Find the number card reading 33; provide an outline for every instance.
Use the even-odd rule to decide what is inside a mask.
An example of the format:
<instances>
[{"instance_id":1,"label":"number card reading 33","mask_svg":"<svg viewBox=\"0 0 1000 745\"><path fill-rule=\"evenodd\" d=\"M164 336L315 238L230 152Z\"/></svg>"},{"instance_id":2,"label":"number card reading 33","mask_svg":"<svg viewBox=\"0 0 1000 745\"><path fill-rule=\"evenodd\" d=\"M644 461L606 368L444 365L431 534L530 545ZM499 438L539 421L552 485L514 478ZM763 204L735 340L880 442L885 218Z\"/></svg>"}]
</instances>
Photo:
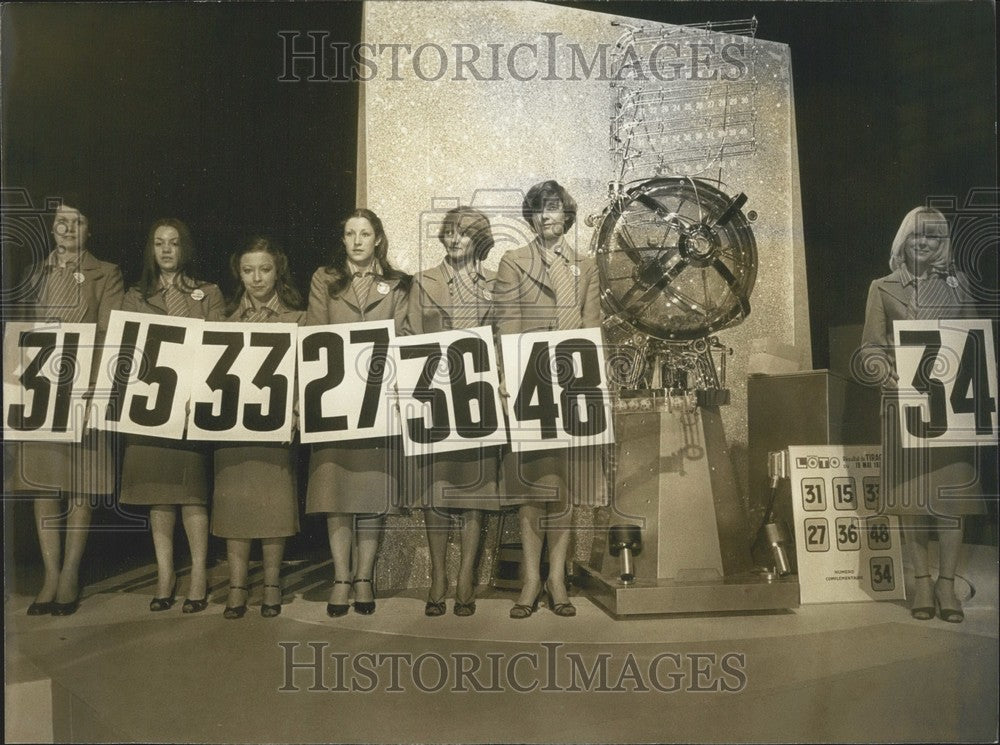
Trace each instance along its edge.
<instances>
[{"instance_id":1,"label":"number card reading 33","mask_svg":"<svg viewBox=\"0 0 1000 745\"><path fill-rule=\"evenodd\" d=\"M352 440L381 437L397 433L396 412L390 400L390 392L394 383L392 371L389 367L389 348L394 340L394 325L392 321L370 322L303 327L298 329L298 363L301 442L306 443Z\"/></svg>"},{"instance_id":2,"label":"number card reading 33","mask_svg":"<svg viewBox=\"0 0 1000 745\"><path fill-rule=\"evenodd\" d=\"M194 360L194 373L187 437L192 440L260 441L291 441L295 359L294 345L298 327L294 324L224 323L209 322L203 325L200 335L202 352Z\"/></svg>"},{"instance_id":3,"label":"number card reading 33","mask_svg":"<svg viewBox=\"0 0 1000 745\"><path fill-rule=\"evenodd\" d=\"M405 455L409 456L472 449L484 445L500 445L508 443L499 394L499 377L492 333L489 326L406 337L394 349L397 371L397 386Z\"/></svg>"},{"instance_id":4,"label":"number card reading 33","mask_svg":"<svg viewBox=\"0 0 1000 745\"><path fill-rule=\"evenodd\" d=\"M10 322L5 327L3 358L4 438L10 441L79 441L82 435L85 406L84 397L88 390L96 331L94 324L60 324L25 322Z\"/></svg>"},{"instance_id":5,"label":"number card reading 33","mask_svg":"<svg viewBox=\"0 0 1000 745\"><path fill-rule=\"evenodd\" d=\"M894 323L894 343L898 378L900 427L903 448L938 447L964 445L997 445L997 374L991 321L987 319L899 321Z\"/></svg>"},{"instance_id":6,"label":"number card reading 33","mask_svg":"<svg viewBox=\"0 0 1000 745\"><path fill-rule=\"evenodd\" d=\"M111 316L101 363L99 367L95 397L98 401L97 425L101 429L116 430L123 433L179 439L183 437L186 413L194 372L191 361L199 355L200 329L204 322L194 318L168 317L114 310Z\"/></svg>"},{"instance_id":7,"label":"number card reading 33","mask_svg":"<svg viewBox=\"0 0 1000 745\"><path fill-rule=\"evenodd\" d=\"M511 447L514 452L609 444L613 442L612 420L601 334L599 328L526 333L501 337L505 378L509 395L508 412Z\"/></svg>"}]
</instances>

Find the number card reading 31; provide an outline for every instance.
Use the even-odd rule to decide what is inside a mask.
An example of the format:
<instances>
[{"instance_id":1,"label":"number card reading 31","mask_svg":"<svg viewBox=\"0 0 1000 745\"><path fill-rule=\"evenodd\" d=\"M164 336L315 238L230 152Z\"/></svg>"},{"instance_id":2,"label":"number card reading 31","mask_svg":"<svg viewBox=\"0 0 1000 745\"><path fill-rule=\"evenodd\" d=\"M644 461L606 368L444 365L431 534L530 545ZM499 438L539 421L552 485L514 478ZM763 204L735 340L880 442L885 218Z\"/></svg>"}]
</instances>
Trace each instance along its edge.
<instances>
[{"instance_id":1,"label":"number card reading 31","mask_svg":"<svg viewBox=\"0 0 1000 745\"><path fill-rule=\"evenodd\" d=\"M4 438L10 441L56 441L73 442L81 440L83 427L84 397L88 390L96 331L95 324L60 324L25 322L10 322L5 326L3 358Z\"/></svg>"},{"instance_id":2,"label":"number card reading 31","mask_svg":"<svg viewBox=\"0 0 1000 745\"><path fill-rule=\"evenodd\" d=\"M194 371L191 361L199 355L200 329L204 322L194 318L169 317L121 311L112 311L102 359L99 368L95 398L99 405L98 428L130 434L179 439L183 437L186 413Z\"/></svg>"},{"instance_id":3,"label":"number card reading 31","mask_svg":"<svg viewBox=\"0 0 1000 745\"><path fill-rule=\"evenodd\" d=\"M881 451L880 446L855 446L814 445L788 447L797 559L801 603L840 602L889 599L902 599L904 593L901 546L897 517L879 514Z\"/></svg>"},{"instance_id":4,"label":"number card reading 31","mask_svg":"<svg viewBox=\"0 0 1000 745\"><path fill-rule=\"evenodd\" d=\"M196 357L187 436L192 440L260 441L286 442L291 440L295 360L294 344L298 327L294 324L225 323L212 322L203 324L201 332L201 353Z\"/></svg>"},{"instance_id":5,"label":"number card reading 31","mask_svg":"<svg viewBox=\"0 0 1000 745\"><path fill-rule=\"evenodd\" d=\"M938 447L968 445L997 445L997 374L991 321L987 319L959 319L936 321L898 321L894 323L894 340L898 379L900 428L903 448Z\"/></svg>"},{"instance_id":6,"label":"number card reading 31","mask_svg":"<svg viewBox=\"0 0 1000 745\"><path fill-rule=\"evenodd\" d=\"M512 451L519 452L614 443L611 410L600 329L593 329L535 332L501 337L505 377L509 398L508 403L509 431Z\"/></svg>"},{"instance_id":7,"label":"number card reading 31","mask_svg":"<svg viewBox=\"0 0 1000 745\"><path fill-rule=\"evenodd\" d=\"M389 397L394 382L388 362L389 348L394 340L394 323L390 321L370 322L303 327L298 329L298 358L300 425L301 442L306 443L352 440L387 436L397 432L395 408Z\"/></svg>"},{"instance_id":8,"label":"number card reading 31","mask_svg":"<svg viewBox=\"0 0 1000 745\"><path fill-rule=\"evenodd\" d=\"M480 446L507 444L507 439L499 393L499 378L492 333L488 326L474 329L455 330L409 337L400 340L396 348L397 384L405 455L409 456L472 449Z\"/></svg>"}]
</instances>

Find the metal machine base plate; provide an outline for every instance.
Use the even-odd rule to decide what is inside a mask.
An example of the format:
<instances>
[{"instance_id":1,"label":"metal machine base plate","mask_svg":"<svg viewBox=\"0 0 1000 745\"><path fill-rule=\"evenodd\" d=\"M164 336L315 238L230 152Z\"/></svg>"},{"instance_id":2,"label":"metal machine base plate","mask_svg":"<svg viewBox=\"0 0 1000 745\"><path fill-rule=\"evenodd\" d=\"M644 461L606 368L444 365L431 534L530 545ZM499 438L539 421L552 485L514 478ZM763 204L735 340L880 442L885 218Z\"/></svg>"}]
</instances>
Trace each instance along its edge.
<instances>
[{"instance_id":1,"label":"metal machine base plate","mask_svg":"<svg viewBox=\"0 0 1000 745\"><path fill-rule=\"evenodd\" d=\"M586 591L589 598L615 616L650 614L690 613L775 610L799 607L799 583L796 575L771 580L752 572L713 580L677 581L672 579L638 580L625 586L617 577L604 577L587 564L575 563L575 582Z\"/></svg>"}]
</instances>

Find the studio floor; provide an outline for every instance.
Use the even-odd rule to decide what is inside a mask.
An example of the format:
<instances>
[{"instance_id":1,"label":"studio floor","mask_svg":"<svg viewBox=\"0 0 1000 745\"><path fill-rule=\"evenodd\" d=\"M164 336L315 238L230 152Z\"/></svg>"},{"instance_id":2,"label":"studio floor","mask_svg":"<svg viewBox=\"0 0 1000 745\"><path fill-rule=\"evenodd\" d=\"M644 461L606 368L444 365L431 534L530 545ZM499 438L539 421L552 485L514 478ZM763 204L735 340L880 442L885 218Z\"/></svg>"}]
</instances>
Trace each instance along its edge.
<instances>
[{"instance_id":1,"label":"studio floor","mask_svg":"<svg viewBox=\"0 0 1000 745\"><path fill-rule=\"evenodd\" d=\"M375 615L329 619L325 612L331 565L289 562L283 573L284 607L278 618L261 618L259 567L246 618L223 620L227 580L224 562L212 568L212 601L206 612L185 616L178 605L160 614L147 610L155 588L155 567L140 567L86 588L79 611L71 617L26 617L27 594L5 596L6 701L5 735L8 742L146 742L299 743L630 742L995 741L997 737L998 639L997 549L971 546L962 567L966 622L914 621L903 602L830 604L754 614L657 616L616 620L575 590L576 618L560 618L544 608L526 621L507 618L514 594L480 588L476 615L466 619L453 616L424 617L424 589L379 596Z\"/></svg>"}]
</instances>

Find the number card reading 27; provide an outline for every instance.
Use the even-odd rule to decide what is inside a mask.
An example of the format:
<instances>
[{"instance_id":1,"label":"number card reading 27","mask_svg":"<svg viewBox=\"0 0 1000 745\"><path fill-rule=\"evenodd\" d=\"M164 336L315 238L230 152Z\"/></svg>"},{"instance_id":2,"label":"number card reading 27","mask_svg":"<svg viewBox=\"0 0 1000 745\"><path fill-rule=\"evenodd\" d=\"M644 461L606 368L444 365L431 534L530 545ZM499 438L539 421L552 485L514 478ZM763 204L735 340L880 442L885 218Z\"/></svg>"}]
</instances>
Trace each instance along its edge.
<instances>
[{"instance_id":1,"label":"number card reading 27","mask_svg":"<svg viewBox=\"0 0 1000 745\"><path fill-rule=\"evenodd\" d=\"M196 358L200 351L200 330L204 322L200 319L161 316L115 310L111 315L97 380L95 397L98 401L97 428L130 434L182 439L194 370L191 360Z\"/></svg>"},{"instance_id":2,"label":"number card reading 27","mask_svg":"<svg viewBox=\"0 0 1000 745\"><path fill-rule=\"evenodd\" d=\"M988 318L933 321L898 321L894 323L895 356L898 376L900 428L903 448L935 447L964 445L997 445L997 374L991 322Z\"/></svg>"},{"instance_id":3,"label":"number card reading 27","mask_svg":"<svg viewBox=\"0 0 1000 745\"><path fill-rule=\"evenodd\" d=\"M290 442L292 435L292 411L295 368L294 344L298 327L294 324L210 323L203 324L200 334L201 353L195 358L187 439L196 440L261 441Z\"/></svg>"},{"instance_id":4,"label":"number card reading 27","mask_svg":"<svg viewBox=\"0 0 1000 745\"><path fill-rule=\"evenodd\" d=\"M398 392L402 423L404 451L407 456L471 449L484 445L500 445L508 443L499 394L499 378L491 328L483 327L406 337L395 348Z\"/></svg>"},{"instance_id":5,"label":"number card reading 27","mask_svg":"<svg viewBox=\"0 0 1000 745\"><path fill-rule=\"evenodd\" d=\"M353 440L388 436L397 432L395 408L389 395L394 383L388 364L388 350L394 339L394 323L390 321L371 322L304 327L299 329L298 358L300 425L301 442L306 443Z\"/></svg>"},{"instance_id":6,"label":"number card reading 27","mask_svg":"<svg viewBox=\"0 0 1000 745\"><path fill-rule=\"evenodd\" d=\"M511 448L516 452L608 444L613 442L611 410L600 329L536 332L501 337L505 378L509 396L508 409Z\"/></svg>"},{"instance_id":7,"label":"number card reading 27","mask_svg":"<svg viewBox=\"0 0 1000 745\"><path fill-rule=\"evenodd\" d=\"M11 441L20 440L80 441L83 427L83 398L88 389L96 330L94 324L65 324L10 322L5 327L3 358L4 438Z\"/></svg>"}]
</instances>

